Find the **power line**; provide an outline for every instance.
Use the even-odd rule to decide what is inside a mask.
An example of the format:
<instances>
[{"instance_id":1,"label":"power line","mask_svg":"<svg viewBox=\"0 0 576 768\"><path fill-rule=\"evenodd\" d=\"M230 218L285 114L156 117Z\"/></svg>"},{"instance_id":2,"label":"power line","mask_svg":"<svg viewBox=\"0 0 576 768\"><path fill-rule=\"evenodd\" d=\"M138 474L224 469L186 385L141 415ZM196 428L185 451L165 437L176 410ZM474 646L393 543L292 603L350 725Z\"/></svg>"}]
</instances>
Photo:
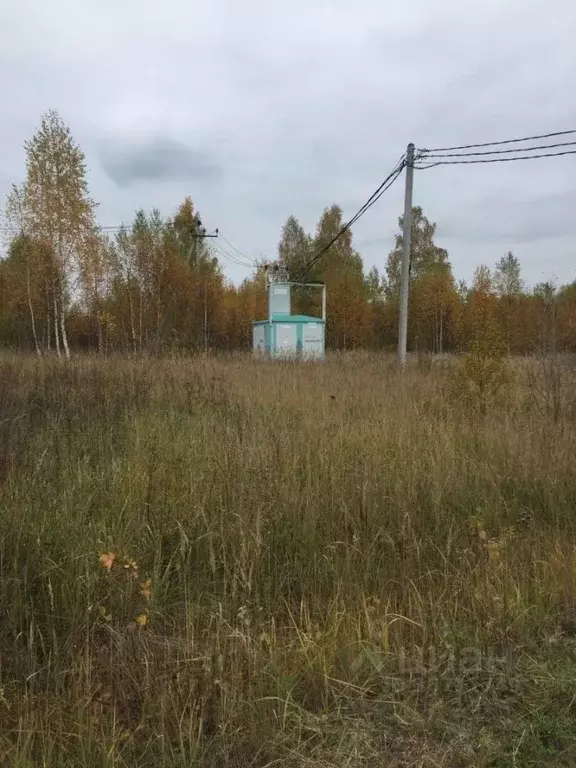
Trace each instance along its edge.
<instances>
[{"instance_id":1,"label":"power line","mask_svg":"<svg viewBox=\"0 0 576 768\"><path fill-rule=\"evenodd\" d=\"M558 137L572 134L576 134L576 129L569 130L520 138L509 139L505 140L488 142L450 147L444 147L422 150L426 152L445 152L477 148L515 143L525 142Z\"/></svg>"},{"instance_id":2,"label":"power line","mask_svg":"<svg viewBox=\"0 0 576 768\"><path fill-rule=\"evenodd\" d=\"M256 267L256 263L247 263L242 261L236 257L224 250L222 246L218 246L214 245L214 249L218 254L236 265L250 269L254 269Z\"/></svg>"},{"instance_id":3,"label":"power line","mask_svg":"<svg viewBox=\"0 0 576 768\"><path fill-rule=\"evenodd\" d=\"M404 157L403 155L394 170L384 181L359 210L342 228L333 239L316 254L303 269L298 272L294 279L298 281L304 277L340 237L347 232L360 217L373 205L378 201L383 194L396 180L404 168Z\"/></svg>"},{"instance_id":4,"label":"power line","mask_svg":"<svg viewBox=\"0 0 576 768\"><path fill-rule=\"evenodd\" d=\"M256 267L256 261L250 261L249 257L244 257L251 263L246 263L226 252L221 246L219 247L214 244L215 249L219 255L227 259L236 265L251 269ZM104 230L112 234L116 233L124 229L128 231L131 229L131 225L109 225L99 226L99 229ZM241 253L238 249L233 246L227 239L223 237L218 229L215 234L202 234L198 235L199 239L220 237L227 242L230 247L234 249L237 253ZM175 226L175 222L168 222L167 225L173 228Z\"/></svg>"},{"instance_id":5,"label":"power line","mask_svg":"<svg viewBox=\"0 0 576 768\"><path fill-rule=\"evenodd\" d=\"M529 160L549 157L553 157L576 154L576 150L568 150L554 153L546 153L534 155L527 155L511 157L486 159L464 160L442 160L438 162L427 164L413 165L417 169L422 170L444 165L469 164L509 162L523 160Z\"/></svg>"},{"instance_id":6,"label":"power line","mask_svg":"<svg viewBox=\"0 0 576 768\"><path fill-rule=\"evenodd\" d=\"M453 158L479 156L485 156L503 154L507 154L530 151L543 150L576 145L576 141L570 141L544 145L539 145L531 147L523 147L508 149L492 150L486 151L452 154L442 154L431 152L427 150L419 150L421 158L426 159L430 157L437 158Z\"/></svg>"},{"instance_id":7,"label":"power line","mask_svg":"<svg viewBox=\"0 0 576 768\"><path fill-rule=\"evenodd\" d=\"M365 212L377 202L384 193L396 180L404 168L405 164L405 155L402 155L392 171L363 205L358 211L322 249L300 270L296 274L293 279L295 282L299 282L315 265L340 237L342 237Z\"/></svg>"},{"instance_id":8,"label":"power line","mask_svg":"<svg viewBox=\"0 0 576 768\"><path fill-rule=\"evenodd\" d=\"M97 229L110 232L111 234L123 230L130 232L134 228L134 224L127 224L123 223L118 225L96 225ZM176 228L177 231L188 230L192 231L196 228L195 225L186 225L180 224L170 221L165 221L162 225L171 228ZM199 236L203 237L216 237L219 233L217 228L214 233L207 234L207 232Z\"/></svg>"},{"instance_id":9,"label":"power line","mask_svg":"<svg viewBox=\"0 0 576 768\"><path fill-rule=\"evenodd\" d=\"M383 183L359 210L351 220L347 222L331 241L325 246L298 272L294 278L296 282L301 281L304 276L308 273L339 238L345 234L364 213L378 201L383 194L396 180L404 168L404 160L402 157L402 164L391 173Z\"/></svg>"},{"instance_id":10,"label":"power line","mask_svg":"<svg viewBox=\"0 0 576 768\"><path fill-rule=\"evenodd\" d=\"M256 265L256 260L252 258L245 254L237 248L223 235L221 231L219 231L220 236L222 240L240 256L243 258Z\"/></svg>"},{"instance_id":11,"label":"power line","mask_svg":"<svg viewBox=\"0 0 576 768\"><path fill-rule=\"evenodd\" d=\"M380 186L366 202L350 222L350 226L354 223L371 207L379 200L382 195L396 179L403 169L405 165L405 156L402 155L397 164L394 171L385 179Z\"/></svg>"},{"instance_id":12,"label":"power line","mask_svg":"<svg viewBox=\"0 0 576 768\"><path fill-rule=\"evenodd\" d=\"M216 252L233 263L243 267L250 268L255 268L256 262L243 261L233 254L228 251L221 245L213 244L213 247Z\"/></svg>"}]
</instances>

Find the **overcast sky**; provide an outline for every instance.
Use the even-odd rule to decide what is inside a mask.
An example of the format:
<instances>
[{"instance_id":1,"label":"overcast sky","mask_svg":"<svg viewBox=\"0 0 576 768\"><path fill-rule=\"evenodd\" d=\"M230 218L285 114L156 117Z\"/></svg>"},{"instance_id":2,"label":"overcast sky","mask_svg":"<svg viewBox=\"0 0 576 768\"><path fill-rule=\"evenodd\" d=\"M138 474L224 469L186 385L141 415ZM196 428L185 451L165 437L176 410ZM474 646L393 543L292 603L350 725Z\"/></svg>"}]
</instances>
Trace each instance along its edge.
<instances>
[{"instance_id":1,"label":"overcast sky","mask_svg":"<svg viewBox=\"0 0 576 768\"><path fill-rule=\"evenodd\" d=\"M168 217L186 195L192 196L208 229L218 227L238 249L253 257L275 255L282 224L291 213L312 231L323 208L336 201L350 217L392 168L410 140L420 148L477 142L576 128L576 4L568 0L413 0L409 3L380 0L89 0L6 0L0 4L0 196L24 176L23 142L32 135L44 110L57 108L86 154L91 192L100 205L97 218L105 226L130 220L136 208L157 206ZM563 283L576 279L576 155L495 165L444 167L416 173L414 200L438 226L437 242L448 249L456 276L469 280L476 264L492 264L510 248L520 257L528 283L554 278ZM384 267L403 207L403 184L399 180L354 228L355 242L368 266ZM224 261L228 276L240 281L248 271Z\"/></svg>"}]
</instances>

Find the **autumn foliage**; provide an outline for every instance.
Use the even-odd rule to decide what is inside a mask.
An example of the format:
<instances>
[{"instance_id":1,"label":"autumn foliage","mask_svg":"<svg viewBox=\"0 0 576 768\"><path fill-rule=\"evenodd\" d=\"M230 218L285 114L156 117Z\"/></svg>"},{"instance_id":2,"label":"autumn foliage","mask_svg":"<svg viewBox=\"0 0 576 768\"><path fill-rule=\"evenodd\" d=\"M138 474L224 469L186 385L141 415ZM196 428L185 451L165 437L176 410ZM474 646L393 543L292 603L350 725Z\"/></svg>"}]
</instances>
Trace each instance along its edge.
<instances>
[{"instance_id":1,"label":"autumn foliage","mask_svg":"<svg viewBox=\"0 0 576 768\"><path fill-rule=\"evenodd\" d=\"M166 218L157 210L136 212L132 222L112 235L100 229L95 220L96 204L89 195L84 155L60 116L54 111L46 113L36 134L26 144L26 180L19 186L14 186L4 209L4 230L8 235L6 257L0 261L0 346L69 356L71 350L160 354L180 351L237 350L249 348L251 321L266 316L265 276L259 264L239 286L227 280L211 240L202 238L198 214L190 197L175 206L174 216ZM471 287L456 282L447 251L435 243L436 227L417 206L413 211L412 251L410 277L409 350L419 353L465 352L482 347L508 354L535 353L541 342L543 321L552 291L558 349L576 351L576 283L559 288L541 285L530 291L522 281L519 259L511 252L499 259L493 272L485 265L478 269ZM384 271L373 267L367 272L350 230L337 240L305 278L325 281L328 291L327 345L331 350L392 349L396 346L403 217ZM295 216L289 216L282 230L277 254L293 276L343 228L343 211L334 204L323 211L313 234L306 233ZM320 314L319 292L302 287L293 291L293 312Z\"/></svg>"}]
</instances>

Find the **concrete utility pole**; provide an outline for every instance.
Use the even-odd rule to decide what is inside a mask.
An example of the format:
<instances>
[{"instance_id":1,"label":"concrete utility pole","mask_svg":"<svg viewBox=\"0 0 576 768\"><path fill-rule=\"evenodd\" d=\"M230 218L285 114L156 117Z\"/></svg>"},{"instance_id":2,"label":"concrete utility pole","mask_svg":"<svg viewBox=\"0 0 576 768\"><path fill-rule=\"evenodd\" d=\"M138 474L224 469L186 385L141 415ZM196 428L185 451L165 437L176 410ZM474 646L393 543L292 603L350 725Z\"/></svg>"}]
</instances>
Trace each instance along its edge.
<instances>
[{"instance_id":1,"label":"concrete utility pole","mask_svg":"<svg viewBox=\"0 0 576 768\"><path fill-rule=\"evenodd\" d=\"M194 226L191 234L192 242L188 254L188 262L194 251L194 264L198 266L199 248L199 242L208 238L217 238L219 234L218 228L213 234L207 234L197 213L194 219ZM207 276L204 275L204 348L205 354L208 350L208 315L207 292Z\"/></svg>"},{"instance_id":2,"label":"concrete utility pole","mask_svg":"<svg viewBox=\"0 0 576 768\"><path fill-rule=\"evenodd\" d=\"M407 345L409 289L410 271L411 241L413 184L414 158L414 144L410 143L407 148L406 157L406 172L405 205L403 223L403 245L399 313L398 360L399 367L403 368L406 361Z\"/></svg>"}]
</instances>

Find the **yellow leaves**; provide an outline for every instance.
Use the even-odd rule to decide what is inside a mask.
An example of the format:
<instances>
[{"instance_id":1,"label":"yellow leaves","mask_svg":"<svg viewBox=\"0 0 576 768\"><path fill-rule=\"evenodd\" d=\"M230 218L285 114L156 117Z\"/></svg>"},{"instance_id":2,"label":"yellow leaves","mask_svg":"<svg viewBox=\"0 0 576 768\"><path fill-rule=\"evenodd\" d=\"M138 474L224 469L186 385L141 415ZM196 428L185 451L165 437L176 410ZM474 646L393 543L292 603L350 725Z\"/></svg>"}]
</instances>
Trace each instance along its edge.
<instances>
[{"instance_id":1,"label":"yellow leaves","mask_svg":"<svg viewBox=\"0 0 576 768\"><path fill-rule=\"evenodd\" d=\"M110 551L111 552L106 552L99 555L99 563L106 571L110 572L115 565L120 561L117 553ZM138 564L133 558L125 557L123 563L123 568L131 573L131 575L136 575L138 571Z\"/></svg>"},{"instance_id":2,"label":"yellow leaves","mask_svg":"<svg viewBox=\"0 0 576 768\"><path fill-rule=\"evenodd\" d=\"M102 553L99 557L99 562L103 568L110 572L118 556L113 552L109 552L107 553Z\"/></svg>"},{"instance_id":3,"label":"yellow leaves","mask_svg":"<svg viewBox=\"0 0 576 768\"><path fill-rule=\"evenodd\" d=\"M146 599L146 600L150 600L151 596L152 579L148 579L143 582L141 582L140 587L140 595Z\"/></svg>"},{"instance_id":4,"label":"yellow leaves","mask_svg":"<svg viewBox=\"0 0 576 768\"><path fill-rule=\"evenodd\" d=\"M115 551L101 553L98 558L99 565L108 574L113 574L110 580L106 580L108 593L104 599L114 601L116 621L122 620L122 616L136 613L132 627L146 627L149 622L149 609L141 603L142 599L147 603L152 599L152 578L139 579L139 564L132 558L127 556L121 557ZM112 613L101 603L97 608L97 613L100 620L108 623L112 621Z\"/></svg>"}]
</instances>

